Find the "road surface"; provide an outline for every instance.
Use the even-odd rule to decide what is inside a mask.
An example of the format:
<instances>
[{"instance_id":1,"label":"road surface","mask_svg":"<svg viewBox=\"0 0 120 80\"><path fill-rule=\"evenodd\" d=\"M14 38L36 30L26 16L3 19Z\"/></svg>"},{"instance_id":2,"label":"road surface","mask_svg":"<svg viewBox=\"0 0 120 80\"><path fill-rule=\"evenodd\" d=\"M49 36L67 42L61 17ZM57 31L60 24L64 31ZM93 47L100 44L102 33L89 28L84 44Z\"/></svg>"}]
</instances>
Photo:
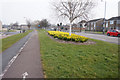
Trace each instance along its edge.
<instances>
[{"instance_id":1,"label":"road surface","mask_svg":"<svg viewBox=\"0 0 120 80\"><path fill-rule=\"evenodd\" d=\"M110 36L97 34L93 34L81 32L82 33L75 32L75 34L83 36L90 38L104 41L117 44L120 44L119 40L120 42L120 39L118 37L114 37Z\"/></svg>"}]
</instances>

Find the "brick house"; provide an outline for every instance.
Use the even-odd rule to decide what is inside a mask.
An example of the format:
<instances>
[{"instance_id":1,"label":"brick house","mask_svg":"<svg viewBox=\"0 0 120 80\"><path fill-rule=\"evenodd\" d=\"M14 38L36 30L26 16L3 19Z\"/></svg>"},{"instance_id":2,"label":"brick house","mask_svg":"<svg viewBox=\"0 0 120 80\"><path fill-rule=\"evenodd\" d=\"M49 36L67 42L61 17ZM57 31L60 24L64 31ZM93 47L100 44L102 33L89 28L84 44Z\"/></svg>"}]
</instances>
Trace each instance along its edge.
<instances>
[{"instance_id":1,"label":"brick house","mask_svg":"<svg viewBox=\"0 0 120 80\"><path fill-rule=\"evenodd\" d=\"M86 27L86 21L84 20L80 21L79 23L75 24L76 23L72 24L72 31L80 31L85 29Z\"/></svg>"},{"instance_id":2,"label":"brick house","mask_svg":"<svg viewBox=\"0 0 120 80\"><path fill-rule=\"evenodd\" d=\"M69 31L70 26L68 25L63 25L61 26L57 26L59 32L60 31Z\"/></svg>"},{"instance_id":3,"label":"brick house","mask_svg":"<svg viewBox=\"0 0 120 80\"><path fill-rule=\"evenodd\" d=\"M115 28L119 30L120 30L120 16L116 16L118 17L113 17L107 20L106 23L106 28L108 29Z\"/></svg>"},{"instance_id":4,"label":"brick house","mask_svg":"<svg viewBox=\"0 0 120 80\"><path fill-rule=\"evenodd\" d=\"M77 26L80 27L81 25L82 29L84 29L86 28L86 25L87 21L83 20L80 22L79 22Z\"/></svg>"},{"instance_id":5,"label":"brick house","mask_svg":"<svg viewBox=\"0 0 120 80\"><path fill-rule=\"evenodd\" d=\"M87 24L86 30L93 31L103 31L103 26L104 18L99 18L101 19L96 19L88 21Z\"/></svg>"},{"instance_id":6,"label":"brick house","mask_svg":"<svg viewBox=\"0 0 120 80\"><path fill-rule=\"evenodd\" d=\"M20 29L25 29L25 30L29 29L27 25L23 24L22 24L17 28Z\"/></svg>"},{"instance_id":7,"label":"brick house","mask_svg":"<svg viewBox=\"0 0 120 80\"><path fill-rule=\"evenodd\" d=\"M76 26L78 25L74 23L73 25L72 23L72 31L78 31L80 29Z\"/></svg>"}]
</instances>

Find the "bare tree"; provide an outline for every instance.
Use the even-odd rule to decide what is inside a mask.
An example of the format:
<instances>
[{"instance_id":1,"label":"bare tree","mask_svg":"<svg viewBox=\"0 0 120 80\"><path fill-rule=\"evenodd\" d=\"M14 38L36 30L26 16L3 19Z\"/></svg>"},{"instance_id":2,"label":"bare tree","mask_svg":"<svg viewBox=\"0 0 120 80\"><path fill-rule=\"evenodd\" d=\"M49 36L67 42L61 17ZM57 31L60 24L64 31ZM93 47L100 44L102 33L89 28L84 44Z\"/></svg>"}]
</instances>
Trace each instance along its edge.
<instances>
[{"instance_id":1,"label":"bare tree","mask_svg":"<svg viewBox=\"0 0 120 80\"><path fill-rule=\"evenodd\" d=\"M42 27L46 27L45 28L49 26L49 21L48 23L47 19L42 19L40 22L40 26Z\"/></svg>"},{"instance_id":2,"label":"bare tree","mask_svg":"<svg viewBox=\"0 0 120 80\"><path fill-rule=\"evenodd\" d=\"M11 26L16 29L19 29L19 23L17 22L13 23L12 22Z\"/></svg>"},{"instance_id":3,"label":"bare tree","mask_svg":"<svg viewBox=\"0 0 120 80\"><path fill-rule=\"evenodd\" d=\"M35 20L33 23L36 28L38 28L38 25L40 25L40 21L39 20Z\"/></svg>"},{"instance_id":4,"label":"bare tree","mask_svg":"<svg viewBox=\"0 0 120 80\"><path fill-rule=\"evenodd\" d=\"M38 20L34 21L34 24L37 28L39 24L40 25L39 28L43 28L44 26L44 28L49 27L50 24L47 19L43 19L40 21Z\"/></svg>"},{"instance_id":5,"label":"bare tree","mask_svg":"<svg viewBox=\"0 0 120 80\"><path fill-rule=\"evenodd\" d=\"M27 19L26 18L26 22L29 29L30 29L31 25L31 21Z\"/></svg>"},{"instance_id":6,"label":"bare tree","mask_svg":"<svg viewBox=\"0 0 120 80\"><path fill-rule=\"evenodd\" d=\"M79 18L86 19L88 19L88 15L90 11L94 6L94 4L93 0L60 0L60 2L56 4L53 4L53 5L59 16L63 16L65 18L69 19L70 24L70 28L69 35L71 35L71 28L73 21Z\"/></svg>"}]
</instances>

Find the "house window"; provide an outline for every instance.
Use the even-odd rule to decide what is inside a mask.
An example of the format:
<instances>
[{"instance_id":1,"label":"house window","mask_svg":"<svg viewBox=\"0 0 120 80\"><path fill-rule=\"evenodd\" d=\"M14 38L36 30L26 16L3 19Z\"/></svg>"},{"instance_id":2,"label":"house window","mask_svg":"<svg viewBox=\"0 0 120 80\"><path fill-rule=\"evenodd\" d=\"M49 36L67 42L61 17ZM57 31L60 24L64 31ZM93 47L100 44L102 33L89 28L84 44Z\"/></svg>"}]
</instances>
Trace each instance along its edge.
<instances>
[{"instance_id":1,"label":"house window","mask_svg":"<svg viewBox=\"0 0 120 80\"><path fill-rule=\"evenodd\" d=\"M110 24L114 24L114 23L113 19L111 22L110 20Z\"/></svg>"},{"instance_id":2,"label":"house window","mask_svg":"<svg viewBox=\"0 0 120 80\"><path fill-rule=\"evenodd\" d=\"M91 25L93 25L93 22L91 22Z\"/></svg>"},{"instance_id":3,"label":"house window","mask_svg":"<svg viewBox=\"0 0 120 80\"><path fill-rule=\"evenodd\" d=\"M117 20L117 24L120 24L120 20Z\"/></svg>"},{"instance_id":4,"label":"house window","mask_svg":"<svg viewBox=\"0 0 120 80\"><path fill-rule=\"evenodd\" d=\"M96 22L94 22L94 29L96 26Z\"/></svg>"},{"instance_id":5,"label":"house window","mask_svg":"<svg viewBox=\"0 0 120 80\"><path fill-rule=\"evenodd\" d=\"M88 24L89 26L89 23Z\"/></svg>"},{"instance_id":6,"label":"house window","mask_svg":"<svg viewBox=\"0 0 120 80\"><path fill-rule=\"evenodd\" d=\"M108 26L108 22L106 22L106 29Z\"/></svg>"},{"instance_id":7,"label":"house window","mask_svg":"<svg viewBox=\"0 0 120 80\"><path fill-rule=\"evenodd\" d=\"M91 27L91 30L93 30L93 27Z\"/></svg>"}]
</instances>

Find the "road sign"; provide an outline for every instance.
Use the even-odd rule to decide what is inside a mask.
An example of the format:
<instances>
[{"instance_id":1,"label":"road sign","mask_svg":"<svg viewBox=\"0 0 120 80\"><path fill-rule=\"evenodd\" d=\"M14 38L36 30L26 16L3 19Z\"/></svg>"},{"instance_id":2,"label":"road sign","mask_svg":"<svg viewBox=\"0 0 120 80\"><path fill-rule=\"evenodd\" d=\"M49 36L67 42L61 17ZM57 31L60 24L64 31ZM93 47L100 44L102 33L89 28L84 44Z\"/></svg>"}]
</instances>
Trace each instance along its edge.
<instances>
[{"instance_id":1,"label":"road sign","mask_svg":"<svg viewBox=\"0 0 120 80\"><path fill-rule=\"evenodd\" d=\"M40 25L37 26L40 27Z\"/></svg>"}]
</instances>

